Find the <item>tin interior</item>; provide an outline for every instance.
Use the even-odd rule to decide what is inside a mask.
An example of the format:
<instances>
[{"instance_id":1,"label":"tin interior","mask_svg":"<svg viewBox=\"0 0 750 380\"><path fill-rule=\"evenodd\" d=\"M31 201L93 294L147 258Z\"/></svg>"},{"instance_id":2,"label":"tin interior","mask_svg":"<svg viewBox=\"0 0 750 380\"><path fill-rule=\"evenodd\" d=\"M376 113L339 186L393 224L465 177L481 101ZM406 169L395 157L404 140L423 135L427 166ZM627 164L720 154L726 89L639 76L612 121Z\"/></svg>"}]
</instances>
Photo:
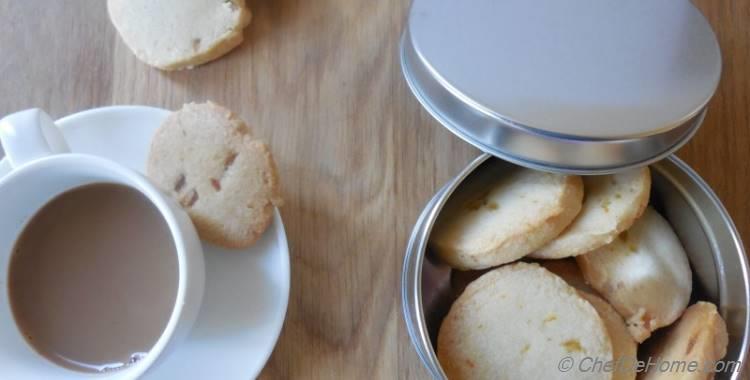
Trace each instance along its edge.
<instances>
[{"instance_id":1,"label":"tin interior","mask_svg":"<svg viewBox=\"0 0 750 380\"><path fill-rule=\"evenodd\" d=\"M689 167L674 157L652 165L652 190L650 204L669 221L685 248L694 274L693 281L694 285L691 302L702 300L716 304L727 323L729 335L729 343L725 360L743 360L746 354L748 337L748 278L745 254L737 233L725 210L711 190ZM411 337L424 362L436 377L444 376L435 355L437 336L441 322L451 305L469 282L481 275L483 271L458 271L441 262L429 249L427 241L432 226L441 213L450 211L454 204L463 204L466 199L477 193L512 164L484 154L452 183L441 189L431 202L415 228L404 268L404 310ZM718 373L716 379L740 379L743 374Z\"/></svg>"}]
</instances>

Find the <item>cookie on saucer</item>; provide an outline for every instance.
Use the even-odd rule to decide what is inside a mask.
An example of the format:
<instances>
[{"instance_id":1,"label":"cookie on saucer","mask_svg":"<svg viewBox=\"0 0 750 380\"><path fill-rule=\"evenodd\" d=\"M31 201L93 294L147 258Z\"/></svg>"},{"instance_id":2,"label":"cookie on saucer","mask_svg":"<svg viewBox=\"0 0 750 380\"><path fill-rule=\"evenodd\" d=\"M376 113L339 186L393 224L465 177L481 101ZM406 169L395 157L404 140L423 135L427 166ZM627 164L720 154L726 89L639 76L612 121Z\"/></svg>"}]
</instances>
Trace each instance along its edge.
<instances>
[{"instance_id":1,"label":"cookie on saucer","mask_svg":"<svg viewBox=\"0 0 750 380\"><path fill-rule=\"evenodd\" d=\"M154 135L147 162L147 174L157 185L180 203L190 216L201 238L212 243L229 248L242 248L252 245L264 232L272 220L275 207L282 204L276 167L269 148L264 142L254 139L248 126L230 111L211 102L199 104L187 104L180 110L171 114Z\"/></svg>"}]
</instances>

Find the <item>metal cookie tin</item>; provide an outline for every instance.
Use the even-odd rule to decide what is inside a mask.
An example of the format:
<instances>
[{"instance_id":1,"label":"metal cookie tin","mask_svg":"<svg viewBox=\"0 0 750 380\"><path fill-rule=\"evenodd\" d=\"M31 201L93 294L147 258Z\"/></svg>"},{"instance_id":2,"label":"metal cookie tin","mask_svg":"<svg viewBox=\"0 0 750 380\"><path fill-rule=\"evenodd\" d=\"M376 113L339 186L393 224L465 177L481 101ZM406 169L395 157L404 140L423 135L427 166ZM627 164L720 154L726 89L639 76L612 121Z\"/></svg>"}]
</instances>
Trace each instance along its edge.
<instances>
[{"instance_id":1,"label":"metal cookie tin","mask_svg":"<svg viewBox=\"0 0 750 380\"><path fill-rule=\"evenodd\" d=\"M739 236L727 212L708 185L684 163L670 154L691 138L705 117L706 107L718 84L722 62L716 38L703 16L689 1L543 0L473 0L465 3L452 0L414 0L402 39L401 64L407 82L419 101L441 124L466 141L485 152L436 193L424 209L415 226L408 245L402 273L403 312L411 340L427 369L436 378L445 378L435 352L438 327L461 289L457 275L433 256L428 247L430 233L445 204L458 190L481 177L500 175L510 163L541 170L580 174L606 174L637 166L652 165L651 205L667 218L686 249L694 275L694 299L715 302L728 325L729 345L725 361L745 361L750 338L750 284L747 259ZM715 378L737 380L744 378L742 373L721 373Z\"/></svg>"},{"instance_id":2,"label":"metal cookie tin","mask_svg":"<svg viewBox=\"0 0 750 380\"><path fill-rule=\"evenodd\" d=\"M721 71L721 55L715 35L701 13L687 0L662 1L640 0L623 2L614 0L474 0L467 3L450 0L414 0L403 36L401 62L405 78L422 105L449 130L481 150L514 163L542 170L586 174L609 173L629 167L646 165L666 157L691 138L703 120L706 105L717 87Z\"/></svg>"},{"instance_id":3,"label":"metal cookie tin","mask_svg":"<svg viewBox=\"0 0 750 380\"><path fill-rule=\"evenodd\" d=\"M743 361L747 355L750 336L750 287L747 258L739 236L728 214L714 193L698 175L678 158L672 156L651 166L652 180L651 204L668 220L683 244L688 255L694 275L693 297L715 303L727 323L730 343L724 361ZM427 247L432 228L446 202L466 181L477 181L478 177L496 176L510 164L485 153L469 165L430 200L415 225L407 247L402 276L402 304L405 320L412 343L429 372L435 379L446 379L437 357L435 350L440 323L461 290L450 267L436 259ZM744 373L718 373L716 380L741 380Z\"/></svg>"}]
</instances>

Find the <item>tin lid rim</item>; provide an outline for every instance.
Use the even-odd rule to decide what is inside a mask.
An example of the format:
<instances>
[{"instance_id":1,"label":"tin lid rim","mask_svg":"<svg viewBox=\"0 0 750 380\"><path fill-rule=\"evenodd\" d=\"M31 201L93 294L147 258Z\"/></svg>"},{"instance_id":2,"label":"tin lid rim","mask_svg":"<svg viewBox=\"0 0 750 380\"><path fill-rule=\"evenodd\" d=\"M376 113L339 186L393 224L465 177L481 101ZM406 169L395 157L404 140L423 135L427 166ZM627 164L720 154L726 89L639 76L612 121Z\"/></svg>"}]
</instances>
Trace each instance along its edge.
<instances>
[{"instance_id":1,"label":"tin lid rim","mask_svg":"<svg viewBox=\"0 0 750 380\"><path fill-rule=\"evenodd\" d=\"M609 137L594 137L575 134L553 132L532 126L500 113L473 99L459 89L432 66L415 45L410 30L412 25L408 24L402 38L401 45L402 57L401 61L403 69L403 55L405 39L410 39L409 43L419 61L441 86L453 96L477 111L499 120L511 127L527 132L558 137L590 141L606 141L645 138L657 135L678 128L688 122L705 109L716 91L720 81L720 72L718 72L709 96L701 101L696 107L681 118L671 123L652 130L647 133L639 133Z\"/></svg>"},{"instance_id":2,"label":"tin lid rim","mask_svg":"<svg viewBox=\"0 0 750 380\"><path fill-rule=\"evenodd\" d=\"M693 137L705 117L709 97L702 106L684 117L684 121L672 127L665 127L650 134L617 138L596 138L563 134L542 130L515 122L470 100L438 74L420 55L413 43L408 25L402 35L400 46L400 61L402 72L411 91L426 110L446 128L463 140L484 152L519 165L538 170L583 175L608 174L636 167L645 166L669 156ZM718 78L714 90L718 84Z\"/></svg>"}]
</instances>

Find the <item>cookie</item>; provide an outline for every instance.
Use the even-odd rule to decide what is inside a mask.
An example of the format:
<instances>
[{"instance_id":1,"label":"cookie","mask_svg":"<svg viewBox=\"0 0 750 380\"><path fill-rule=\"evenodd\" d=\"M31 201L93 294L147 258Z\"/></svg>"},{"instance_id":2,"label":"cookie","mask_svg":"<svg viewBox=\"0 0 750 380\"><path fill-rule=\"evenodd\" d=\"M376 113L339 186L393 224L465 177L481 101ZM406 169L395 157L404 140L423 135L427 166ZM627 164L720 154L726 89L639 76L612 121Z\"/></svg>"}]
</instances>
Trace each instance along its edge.
<instances>
[{"instance_id":1,"label":"cookie","mask_svg":"<svg viewBox=\"0 0 750 380\"><path fill-rule=\"evenodd\" d=\"M580 177L541 172L517 167L513 167L500 179L483 192L466 200L454 201L440 216L431 235L430 247L447 263L457 269L483 269L514 261L538 249L555 237L572 221L581 209L583 194L583 185Z\"/></svg>"},{"instance_id":2,"label":"cookie","mask_svg":"<svg viewBox=\"0 0 750 380\"><path fill-rule=\"evenodd\" d=\"M282 204L276 167L268 146L261 141L254 139L248 126L230 111L209 101L202 104L187 104L180 110L171 114L154 134L147 162L147 174L157 185L180 203L190 216L201 238L212 243L229 248L240 248L250 246L261 236L272 220L275 207Z\"/></svg>"},{"instance_id":3,"label":"cookie","mask_svg":"<svg viewBox=\"0 0 750 380\"><path fill-rule=\"evenodd\" d=\"M631 335L624 320L611 305L595 294L595 290L587 285L574 259L563 259L561 260L544 260L539 262L543 267L561 278L571 286L578 290L578 294L587 301L595 308L605 325L612 344L614 365L616 370L612 370L613 380L630 380L635 379L637 372L634 367L637 356L637 344Z\"/></svg>"},{"instance_id":4,"label":"cookie","mask_svg":"<svg viewBox=\"0 0 750 380\"><path fill-rule=\"evenodd\" d=\"M582 209L574 221L557 237L549 243L529 256L535 258L554 259L582 255L609 243L613 240L622 232L628 229L643 212L649 201L651 183L650 170L645 167L610 175L598 176L587 176L583 177L584 187L584 200Z\"/></svg>"},{"instance_id":5,"label":"cookie","mask_svg":"<svg viewBox=\"0 0 750 380\"><path fill-rule=\"evenodd\" d=\"M605 325L611 341L613 350L613 360L612 380L632 380L636 378L637 370L635 366L637 358L637 344L630 334L624 320L611 305L596 295L583 291L579 291L579 295L586 300L595 308Z\"/></svg>"},{"instance_id":6,"label":"cookie","mask_svg":"<svg viewBox=\"0 0 750 380\"><path fill-rule=\"evenodd\" d=\"M540 260L538 263L547 270L560 277L577 290L592 293L596 291L587 284L575 260L571 258L572 259L548 260Z\"/></svg>"},{"instance_id":7,"label":"cookie","mask_svg":"<svg viewBox=\"0 0 750 380\"><path fill-rule=\"evenodd\" d=\"M612 361L612 345L604 323L593 306L578 295L577 291L558 277L536 264L519 262L501 267L488 272L470 284L454 303L441 325L438 337L437 352L441 365L449 379L456 380L467 379L610 379L612 374L596 371L584 371L574 364L567 373L558 368L563 359L568 357L576 364L586 357L595 357L605 361Z\"/></svg>"},{"instance_id":8,"label":"cookie","mask_svg":"<svg viewBox=\"0 0 750 380\"><path fill-rule=\"evenodd\" d=\"M650 336L652 331L672 323L681 315L689 301L692 288L692 275L684 248L668 222L649 206L644 213L630 228L611 243L589 253L575 257L586 281L604 297L626 320L628 327L636 341L640 343Z\"/></svg>"},{"instance_id":9,"label":"cookie","mask_svg":"<svg viewBox=\"0 0 750 380\"><path fill-rule=\"evenodd\" d=\"M193 67L216 59L232 50L243 42L243 29L250 23L251 15L243 0L107 0L108 15L125 43L138 59L149 65L165 70L175 70Z\"/></svg>"},{"instance_id":10,"label":"cookie","mask_svg":"<svg viewBox=\"0 0 750 380\"><path fill-rule=\"evenodd\" d=\"M657 367L652 367L640 378L644 380L710 380L714 378L714 370L723 371L727 373L735 372L742 364L736 363L734 369L730 368L729 362L723 365L717 362L725 356L727 350L728 338L726 323L718 313L715 305L705 302L698 302L687 309L675 325L669 327L664 335L658 337L652 345L649 356L655 361L674 363L684 362L688 364L697 363L696 371L681 370L676 366L672 371L661 370ZM726 366L723 370L720 366Z\"/></svg>"}]
</instances>

